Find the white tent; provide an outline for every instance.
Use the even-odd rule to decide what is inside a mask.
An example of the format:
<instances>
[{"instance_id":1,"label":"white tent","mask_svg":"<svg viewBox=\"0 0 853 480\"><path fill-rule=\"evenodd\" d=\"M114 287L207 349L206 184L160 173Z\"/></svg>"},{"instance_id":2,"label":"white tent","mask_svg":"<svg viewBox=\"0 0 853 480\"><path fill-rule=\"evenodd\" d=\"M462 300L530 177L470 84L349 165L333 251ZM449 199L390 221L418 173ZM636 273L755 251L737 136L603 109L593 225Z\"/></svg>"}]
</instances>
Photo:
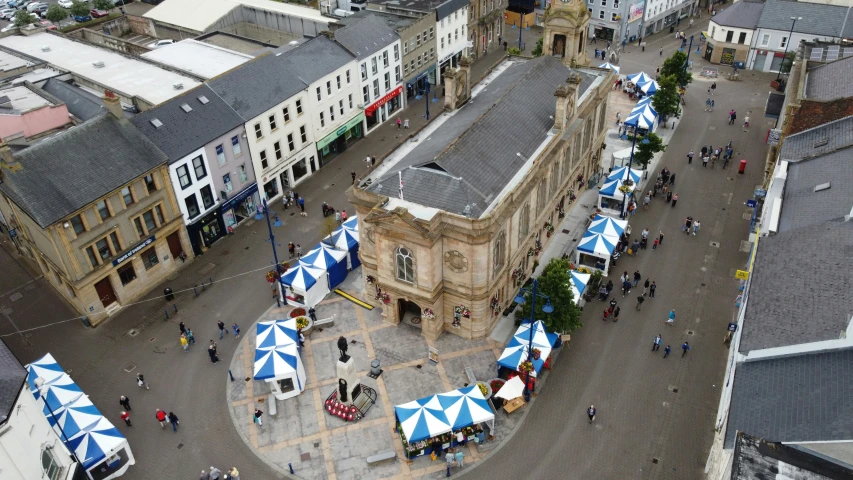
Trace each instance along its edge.
<instances>
[{"instance_id":1,"label":"white tent","mask_svg":"<svg viewBox=\"0 0 853 480\"><path fill-rule=\"evenodd\" d=\"M601 210L606 214L620 216L623 212L623 202L625 209L636 186L636 184L628 185L629 191L627 195L629 198L628 202L624 200L626 195L620 189L624 184L622 180L617 179L607 181L600 187L597 202L597 208Z\"/></svg>"},{"instance_id":2,"label":"white tent","mask_svg":"<svg viewBox=\"0 0 853 480\"><path fill-rule=\"evenodd\" d=\"M533 348L541 350L539 359L534 359L528 355L531 331L529 322L521 324L498 360L498 365L513 370L518 370L519 365L529 359L534 367L531 376L535 377L545 365L553 347L558 339L558 335L547 332L542 321L534 322L532 342Z\"/></svg>"},{"instance_id":3,"label":"white tent","mask_svg":"<svg viewBox=\"0 0 853 480\"><path fill-rule=\"evenodd\" d=\"M270 385L272 393L280 400L297 396L305 389L307 378L303 363L301 358L295 319L258 322L256 333L256 348L254 366L254 379L267 381Z\"/></svg>"},{"instance_id":4,"label":"white tent","mask_svg":"<svg viewBox=\"0 0 853 480\"><path fill-rule=\"evenodd\" d=\"M577 305L582 306L582 296L592 275L590 274L585 274L572 270L570 273L571 279L571 283L570 287Z\"/></svg>"},{"instance_id":5,"label":"white tent","mask_svg":"<svg viewBox=\"0 0 853 480\"><path fill-rule=\"evenodd\" d=\"M413 443L480 423L486 423L494 432L494 414L479 389L478 385L471 385L450 392L434 395L396 406L394 408L396 416L405 437L409 443Z\"/></svg>"},{"instance_id":6,"label":"white tent","mask_svg":"<svg viewBox=\"0 0 853 480\"><path fill-rule=\"evenodd\" d=\"M587 231L582 238L576 250L577 254L576 261L577 264L600 270L606 275L608 271L610 259L616 245L620 241L618 237Z\"/></svg>"},{"instance_id":7,"label":"white tent","mask_svg":"<svg viewBox=\"0 0 853 480\"><path fill-rule=\"evenodd\" d=\"M282 299L286 304L308 308L313 307L323 300L330 291L326 271L300 264L290 269L281 276L281 283Z\"/></svg>"},{"instance_id":8,"label":"white tent","mask_svg":"<svg viewBox=\"0 0 853 480\"><path fill-rule=\"evenodd\" d=\"M515 376L504 384L493 396L497 398L502 398L508 400L512 400L519 397L523 394L524 387L524 383L519 376Z\"/></svg>"}]
</instances>

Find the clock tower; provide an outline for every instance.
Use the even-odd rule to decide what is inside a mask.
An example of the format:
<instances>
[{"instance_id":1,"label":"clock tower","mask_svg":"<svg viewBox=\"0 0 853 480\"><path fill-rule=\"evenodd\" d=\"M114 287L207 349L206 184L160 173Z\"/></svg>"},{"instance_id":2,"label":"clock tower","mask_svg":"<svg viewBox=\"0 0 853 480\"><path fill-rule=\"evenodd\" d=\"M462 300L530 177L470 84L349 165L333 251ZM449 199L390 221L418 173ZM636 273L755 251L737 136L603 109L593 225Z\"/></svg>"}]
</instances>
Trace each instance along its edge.
<instances>
[{"instance_id":1,"label":"clock tower","mask_svg":"<svg viewBox=\"0 0 853 480\"><path fill-rule=\"evenodd\" d=\"M589 65L586 52L588 25L590 15L585 2L581 0L553 0L545 13L544 26L543 55L549 55L561 57L564 64L568 66L576 66Z\"/></svg>"}]
</instances>

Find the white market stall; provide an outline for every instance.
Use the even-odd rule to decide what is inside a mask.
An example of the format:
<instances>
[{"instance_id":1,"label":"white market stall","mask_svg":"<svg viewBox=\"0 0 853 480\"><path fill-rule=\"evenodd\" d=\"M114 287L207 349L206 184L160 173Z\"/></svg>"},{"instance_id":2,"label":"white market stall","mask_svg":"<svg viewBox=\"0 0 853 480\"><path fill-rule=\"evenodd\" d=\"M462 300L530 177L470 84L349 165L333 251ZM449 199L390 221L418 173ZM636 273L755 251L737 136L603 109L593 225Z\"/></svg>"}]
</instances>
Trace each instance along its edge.
<instances>
[{"instance_id":1,"label":"white market stall","mask_svg":"<svg viewBox=\"0 0 853 480\"><path fill-rule=\"evenodd\" d=\"M282 300L286 303L290 305L307 308L313 307L323 300L330 291L326 272L322 270L301 264L286 271L281 277L280 281Z\"/></svg>"},{"instance_id":2,"label":"white market stall","mask_svg":"<svg viewBox=\"0 0 853 480\"><path fill-rule=\"evenodd\" d=\"M124 475L130 465L135 465L135 459L125 438L112 423L108 421L64 371L49 353L44 357L26 366L28 373L27 381L31 391L37 400L43 397L46 402L43 411L48 421L63 442L81 460L81 466L90 480L109 480ZM40 390L35 383L40 377L44 381Z\"/></svg>"},{"instance_id":3,"label":"white market stall","mask_svg":"<svg viewBox=\"0 0 853 480\"><path fill-rule=\"evenodd\" d=\"M298 260L300 264L326 271L328 278L328 285L330 290L334 288L345 280L348 272L347 267L347 252L332 247L322 242L320 242L315 248Z\"/></svg>"},{"instance_id":4,"label":"white market stall","mask_svg":"<svg viewBox=\"0 0 853 480\"><path fill-rule=\"evenodd\" d=\"M609 69L615 72L618 76L620 72L620 67L619 67L608 62L607 63L601 64L597 68Z\"/></svg>"},{"instance_id":5,"label":"white market stall","mask_svg":"<svg viewBox=\"0 0 853 480\"><path fill-rule=\"evenodd\" d=\"M300 356L301 350L299 346L296 319L258 322L256 333L256 348L254 364L254 379L266 381L270 384L271 391L277 399L282 400L296 396L303 392L307 382L307 378L303 363Z\"/></svg>"},{"instance_id":6,"label":"white market stall","mask_svg":"<svg viewBox=\"0 0 853 480\"><path fill-rule=\"evenodd\" d=\"M411 458L432 453L432 445L437 442L445 449L464 444L470 440L480 443L485 440L485 434L480 425L484 423L494 432L494 413L477 385L472 385L449 392L423 398L394 407L398 432L401 436L407 458Z\"/></svg>"},{"instance_id":7,"label":"white market stall","mask_svg":"<svg viewBox=\"0 0 853 480\"><path fill-rule=\"evenodd\" d=\"M346 221L342 223L342 226L349 229L358 231L359 230L358 225L358 218L356 215L349 217Z\"/></svg>"},{"instance_id":8,"label":"white market stall","mask_svg":"<svg viewBox=\"0 0 853 480\"><path fill-rule=\"evenodd\" d=\"M577 248L577 253L576 264L600 270L606 275L609 269L609 265L612 253L615 249L616 245L619 241L618 237L587 231L582 238Z\"/></svg>"},{"instance_id":9,"label":"white market stall","mask_svg":"<svg viewBox=\"0 0 853 480\"><path fill-rule=\"evenodd\" d=\"M542 321L538 319L533 325L533 333L532 344L534 349L534 355L528 356L528 350L531 343L530 336L530 322L522 323L517 330L498 360L498 365L523 374L522 364L529 359L532 365L530 377L536 377L543 368L550 368L550 354L559 337L557 334L547 332ZM535 351L537 348L539 351L538 356Z\"/></svg>"},{"instance_id":10,"label":"white market stall","mask_svg":"<svg viewBox=\"0 0 853 480\"><path fill-rule=\"evenodd\" d=\"M649 96L654 95L659 88L659 84L656 81L652 80L647 82L637 84L637 87L644 93ZM648 98L647 96L643 98Z\"/></svg>"},{"instance_id":11,"label":"white market stall","mask_svg":"<svg viewBox=\"0 0 853 480\"><path fill-rule=\"evenodd\" d=\"M630 178L632 182L637 183L640 181L644 172L642 170L634 169L630 169L626 166L622 166L615 169L609 173L607 177L608 181L618 179L624 181Z\"/></svg>"},{"instance_id":12,"label":"white market stall","mask_svg":"<svg viewBox=\"0 0 853 480\"><path fill-rule=\"evenodd\" d=\"M607 215L621 217L623 212L623 208L627 209L634 191L636 184L627 185L620 179L612 179L608 178L600 188L597 200L597 208ZM623 185L628 191L627 193L623 192ZM624 200L627 194L628 199Z\"/></svg>"},{"instance_id":13,"label":"white market stall","mask_svg":"<svg viewBox=\"0 0 853 480\"><path fill-rule=\"evenodd\" d=\"M350 271L360 266L360 260L358 259L359 239L359 231L356 229L352 229L342 225L329 236L322 240L326 244L347 252L348 266Z\"/></svg>"},{"instance_id":14,"label":"white market stall","mask_svg":"<svg viewBox=\"0 0 853 480\"><path fill-rule=\"evenodd\" d=\"M571 279L570 286L576 305L582 307L585 302L584 302L582 297L591 276L591 274L586 274L571 270L570 275Z\"/></svg>"},{"instance_id":15,"label":"white market stall","mask_svg":"<svg viewBox=\"0 0 853 480\"><path fill-rule=\"evenodd\" d=\"M524 383L520 377L516 376L503 383L505 384L492 396L510 401L521 396L523 393L524 387Z\"/></svg>"},{"instance_id":16,"label":"white market stall","mask_svg":"<svg viewBox=\"0 0 853 480\"><path fill-rule=\"evenodd\" d=\"M639 73L628 75L626 76L627 80L635 84L640 84L655 80L644 72L639 72Z\"/></svg>"},{"instance_id":17,"label":"white market stall","mask_svg":"<svg viewBox=\"0 0 853 480\"><path fill-rule=\"evenodd\" d=\"M625 232L628 227L628 220L620 220L610 217L596 214L587 230L588 232L599 233L608 236L620 237Z\"/></svg>"},{"instance_id":18,"label":"white market stall","mask_svg":"<svg viewBox=\"0 0 853 480\"><path fill-rule=\"evenodd\" d=\"M651 102L645 102L641 104L636 105L624 122L625 128L621 139L628 139L628 131L630 126L633 132L641 136L646 134L646 132L654 132L656 128L658 115L656 111L651 107Z\"/></svg>"}]
</instances>

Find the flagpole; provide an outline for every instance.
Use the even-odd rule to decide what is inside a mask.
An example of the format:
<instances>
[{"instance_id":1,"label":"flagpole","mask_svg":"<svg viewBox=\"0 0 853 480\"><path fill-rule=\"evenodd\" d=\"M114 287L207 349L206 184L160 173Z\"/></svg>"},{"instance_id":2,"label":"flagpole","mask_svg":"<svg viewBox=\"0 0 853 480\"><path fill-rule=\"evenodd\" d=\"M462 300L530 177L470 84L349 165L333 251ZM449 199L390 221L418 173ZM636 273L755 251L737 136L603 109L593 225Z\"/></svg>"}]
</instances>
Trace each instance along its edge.
<instances>
[{"instance_id":1,"label":"flagpole","mask_svg":"<svg viewBox=\"0 0 853 480\"><path fill-rule=\"evenodd\" d=\"M402 171L398 171L399 185L399 196L401 200L404 200L403 191L404 183L403 185L402 175Z\"/></svg>"}]
</instances>

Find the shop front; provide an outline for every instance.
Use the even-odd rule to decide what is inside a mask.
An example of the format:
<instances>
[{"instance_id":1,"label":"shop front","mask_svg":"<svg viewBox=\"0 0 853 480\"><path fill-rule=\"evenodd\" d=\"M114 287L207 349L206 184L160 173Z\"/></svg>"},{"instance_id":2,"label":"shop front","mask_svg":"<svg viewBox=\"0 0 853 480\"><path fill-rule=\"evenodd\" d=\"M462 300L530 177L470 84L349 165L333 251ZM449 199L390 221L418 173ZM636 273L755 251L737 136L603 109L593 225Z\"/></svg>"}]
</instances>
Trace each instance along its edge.
<instances>
[{"instance_id":1,"label":"shop front","mask_svg":"<svg viewBox=\"0 0 853 480\"><path fill-rule=\"evenodd\" d=\"M463 48L457 52L446 56L439 61L437 71L439 75L439 78L443 78L445 71L449 68L457 68L462 55Z\"/></svg>"},{"instance_id":2,"label":"shop front","mask_svg":"<svg viewBox=\"0 0 853 480\"><path fill-rule=\"evenodd\" d=\"M234 195L220 206L220 210L223 220L224 226L229 233L232 230L246 219L252 217L256 210L256 206L259 205L258 187L257 182Z\"/></svg>"},{"instance_id":3,"label":"shop front","mask_svg":"<svg viewBox=\"0 0 853 480\"><path fill-rule=\"evenodd\" d=\"M196 256L202 253L204 249L208 248L219 239L224 236L226 231L221 213L219 209L215 209L197 221L187 226L189 236L193 251Z\"/></svg>"},{"instance_id":4,"label":"shop front","mask_svg":"<svg viewBox=\"0 0 853 480\"><path fill-rule=\"evenodd\" d=\"M402 98L401 94L404 87L398 86L372 104L365 108L366 122L368 133L373 129L386 121L396 111L402 107Z\"/></svg>"},{"instance_id":5,"label":"shop front","mask_svg":"<svg viewBox=\"0 0 853 480\"><path fill-rule=\"evenodd\" d=\"M406 85L406 93L407 99L413 98L420 99L427 89L427 84L430 84L430 89L432 89L432 85L435 85L435 64L432 64L425 67L425 69L410 81Z\"/></svg>"},{"instance_id":6,"label":"shop front","mask_svg":"<svg viewBox=\"0 0 853 480\"><path fill-rule=\"evenodd\" d=\"M600 25L593 25L593 32L594 38L601 40L610 41L614 40L615 34L615 30L602 24Z\"/></svg>"},{"instance_id":7,"label":"shop front","mask_svg":"<svg viewBox=\"0 0 853 480\"><path fill-rule=\"evenodd\" d=\"M360 112L335 131L331 133L322 139L316 142L320 165L321 168L327 164L339 154L347 149L351 145L360 139L364 136L363 125L365 118L364 112Z\"/></svg>"}]
</instances>

